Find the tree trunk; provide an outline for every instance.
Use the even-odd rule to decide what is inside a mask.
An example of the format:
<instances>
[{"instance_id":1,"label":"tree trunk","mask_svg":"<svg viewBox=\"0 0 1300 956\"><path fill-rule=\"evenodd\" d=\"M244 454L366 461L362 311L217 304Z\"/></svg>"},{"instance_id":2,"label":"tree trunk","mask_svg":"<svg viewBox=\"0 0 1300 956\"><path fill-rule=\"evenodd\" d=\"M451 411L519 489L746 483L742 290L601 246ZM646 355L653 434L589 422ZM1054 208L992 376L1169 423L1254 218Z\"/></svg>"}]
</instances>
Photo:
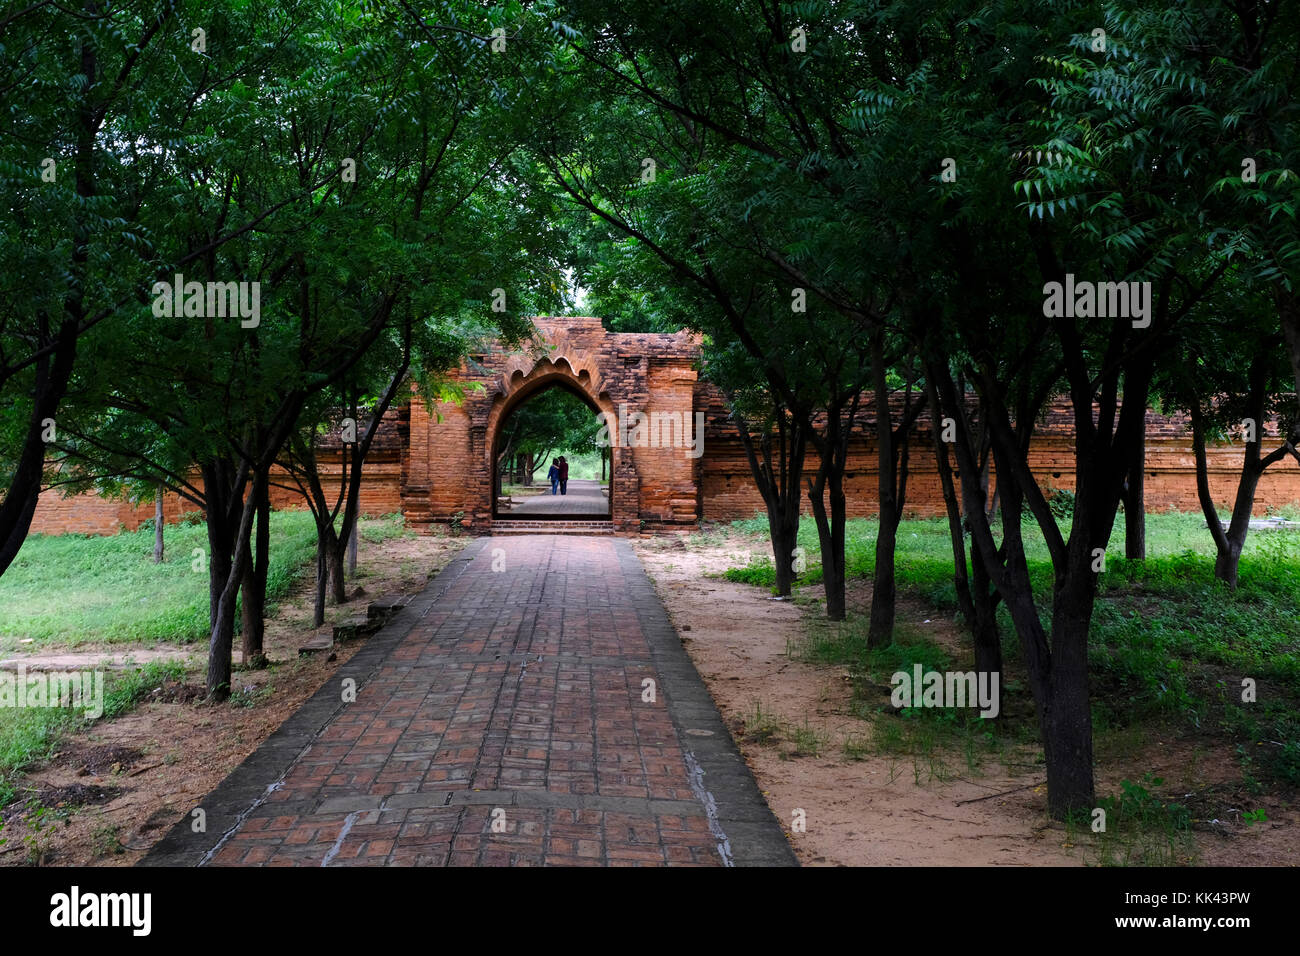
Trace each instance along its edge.
<instances>
[{"instance_id":1,"label":"tree trunk","mask_svg":"<svg viewBox=\"0 0 1300 956\"><path fill-rule=\"evenodd\" d=\"M800 512L802 474L806 451L806 433L798 421L789 416L784 406L778 402L774 404L772 420L764 425L764 430L756 445L747 423L733 405L733 413L755 484L763 498L767 514L775 572L775 589L777 596L787 596L791 593L794 576L794 553L797 546ZM602 469L605 455L602 451Z\"/></svg>"},{"instance_id":2,"label":"tree trunk","mask_svg":"<svg viewBox=\"0 0 1300 956\"><path fill-rule=\"evenodd\" d=\"M843 487L843 468L832 468L828 477L831 522L830 535L831 549L829 562L824 552L822 557L825 588L827 599L827 615L829 620L843 620L847 617L846 600L846 557L845 553L846 525L846 503Z\"/></svg>"},{"instance_id":3,"label":"tree trunk","mask_svg":"<svg viewBox=\"0 0 1300 956\"><path fill-rule=\"evenodd\" d=\"M318 533L318 543L316 561L316 571L314 593L313 618L313 626L319 628L324 624L324 612L326 600L328 577L328 571L327 550Z\"/></svg>"},{"instance_id":4,"label":"tree trunk","mask_svg":"<svg viewBox=\"0 0 1300 956\"><path fill-rule=\"evenodd\" d=\"M1267 402L1267 370L1263 358L1255 358L1250 369L1250 388L1247 397L1247 410L1255 425L1255 440L1246 442L1228 529L1223 529L1209 486L1205 439L1206 425L1199 397L1193 396L1189 403L1195 461L1198 498L1216 549L1215 577L1235 590L1238 584L1240 559L1247 537L1258 485L1263 473L1284 451L1275 452L1266 459L1260 458Z\"/></svg>"},{"instance_id":5,"label":"tree trunk","mask_svg":"<svg viewBox=\"0 0 1300 956\"><path fill-rule=\"evenodd\" d=\"M347 540L341 539L333 523L333 516L327 512L317 516L317 567L313 621L316 628L324 624L324 610L327 597L336 605L347 602L343 571Z\"/></svg>"},{"instance_id":6,"label":"tree trunk","mask_svg":"<svg viewBox=\"0 0 1300 956\"><path fill-rule=\"evenodd\" d=\"M354 520L351 528L351 532L348 538L347 563L347 575L350 580L355 578L356 567L357 563L359 542L359 520Z\"/></svg>"},{"instance_id":7,"label":"tree trunk","mask_svg":"<svg viewBox=\"0 0 1300 956\"><path fill-rule=\"evenodd\" d=\"M845 529L847 513L843 482L849 445L861 392L855 389L845 400L835 399L827 403L825 410L826 430L818 442L810 413L804 416L801 425L816 444L820 462L816 480L808 489L820 543L827 617L831 620L844 620L847 613L845 588L846 582ZM829 515L825 504L829 496Z\"/></svg>"},{"instance_id":8,"label":"tree trunk","mask_svg":"<svg viewBox=\"0 0 1300 956\"><path fill-rule=\"evenodd\" d=\"M844 534L844 501L841 481L838 491L838 507L835 485L837 476L833 464L824 458L814 479L810 484L808 494L818 532L822 563L824 591L827 603L826 616L831 620L844 620L846 616ZM828 515L826 500L828 485L830 489L831 508Z\"/></svg>"},{"instance_id":9,"label":"tree trunk","mask_svg":"<svg viewBox=\"0 0 1300 956\"><path fill-rule=\"evenodd\" d=\"M896 611L896 589L895 562L897 531L899 520L898 510L891 499L888 503L882 499L875 548L875 565L873 577L873 587L867 643L868 648L886 647L891 643Z\"/></svg>"},{"instance_id":10,"label":"tree trunk","mask_svg":"<svg viewBox=\"0 0 1300 956\"><path fill-rule=\"evenodd\" d=\"M1258 485L1263 473L1259 458L1259 442L1248 443L1239 479L1229 526L1223 537L1222 546L1217 548L1215 571L1215 576L1234 590L1238 584L1239 563L1247 537ZM1257 419L1257 432L1262 432L1263 423Z\"/></svg>"},{"instance_id":11,"label":"tree trunk","mask_svg":"<svg viewBox=\"0 0 1300 956\"><path fill-rule=\"evenodd\" d=\"M942 429L938 403L933 396L933 386L929 385L932 395L931 406L934 410L932 430L936 461L948 522L950 542L954 561L953 583L958 606L969 627L974 628L976 615L967 567L967 560L961 511L958 503L947 445L941 440Z\"/></svg>"},{"instance_id":12,"label":"tree trunk","mask_svg":"<svg viewBox=\"0 0 1300 956\"><path fill-rule=\"evenodd\" d=\"M346 542L334 535L328 554L328 568L331 603L339 605L347 602L344 574L344 560L346 548Z\"/></svg>"},{"instance_id":13,"label":"tree trunk","mask_svg":"<svg viewBox=\"0 0 1300 956\"><path fill-rule=\"evenodd\" d=\"M1255 475L1249 481L1251 488L1248 493L1244 487L1247 479L1243 477L1243 484L1239 487L1236 505L1228 530L1225 534L1227 546L1216 554L1215 577L1235 590L1239 582L1239 564L1249 528L1249 513L1250 503L1246 505L1247 510L1245 520L1238 520L1238 514L1243 502L1243 497L1248 494L1253 498L1254 488L1257 484L1259 475Z\"/></svg>"},{"instance_id":14,"label":"tree trunk","mask_svg":"<svg viewBox=\"0 0 1300 956\"><path fill-rule=\"evenodd\" d=\"M254 479L252 493L256 498L256 529L251 556L246 569L241 590L242 602L241 612L242 658L245 665L254 668L264 667L267 663L264 646L266 591L269 566L269 479L262 471Z\"/></svg>"},{"instance_id":15,"label":"tree trunk","mask_svg":"<svg viewBox=\"0 0 1300 956\"><path fill-rule=\"evenodd\" d=\"M1096 805L1093 774L1093 752L1088 667L1088 637L1094 599L1096 576L1092 574L1088 554L1083 554L1083 564L1067 587L1058 592L1053 610L1051 663L1047 680L1049 692L1039 711L1046 767L1049 813L1061 819L1071 812L1089 811Z\"/></svg>"},{"instance_id":16,"label":"tree trunk","mask_svg":"<svg viewBox=\"0 0 1300 956\"><path fill-rule=\"evenodd\" d=\"M261 657L263 607L256 586L254 562L250 561L246 564L241 584L240 614L241 622L242 659L245 666L256 668L264 665L264 660L258 661L254 659Z\"/></svg>"},{"instance_id":17,"label":"tree trunk","mask_svg":"<svg viewBox=\"0 0 1300 956\"><path fill-rule=\"evenodd\" d=\"M1086 561L1083 573L1090 575L1094 595L1096 584L1086 538L1078 538L1068 566L1058 569L1058 585L1054 590L1052 641L1050 645L1033 594L1022 534L1023 492L1018 484L1012 457L1028 445L1029 430L1018 435L1001 405L995 410L986 405L982 426L989 433L998 474L998 492L1002 521L1002 543L998 544L982 505L984 492L980 483L980 470L963 417L957 417L959 439L956 446L964 497L976 555L1007 607L1019 636L1029 684L1038 714L1047 770L1049 810L1055 818L1093 806L1091 725L1087 681L1087 637L1092 607L1090 593L1078 585L1080 559ZM937 383L943 403L949 415L960 416L961 400L950 375L942 375ZM1081 492L1076 509L1076 522L1092 522L1092 491ZM1017 410L1017 422L1032 423L1033 408ZM1094 477L1081 475L1080 489L1092 489ZM994 642L986 639L984 653L991 656ZM990 391L980 395L987 402L997 397ZM1060 668L1055 655L1061 653Z\"/></svg>"},{"instance_id":18,"label":"tree trunk","mask_svg":"<svg viewBox=\"0 0 1300 956\"><path fill-rule=\"evenodd\" d=\"M775 574L775 594L782 597L791 595L795 573L794 568L794 552L797 546L798 522L797 513L792 522L782 511L767 508L770 536L772 543Z\"/></svg>"},{"instance_id":19,"label":"tree trunk","mask_svg":"<svg viewBox=\"0 0 1300 956\"><path fill-rule=\"evenodd\" d=\"M954 585L960 610L972 634L976 674L998 674L997 714L1001 715L1002 673L1003 660L996 616L996 595L987 570L977 554L971 563L969 576L962 513L958 500L947 444L942 441L942 409L934 382L935 374L931 368L927 371L927 397L931 414L933 443L948 520L954 563ZM979 482L980 489L987 489L987 467ZM985 499L970 503L983 511ZM961 435L969 434L964 428Z\"/></svg>"},{"instance_id":20,"label":"tree trunk","mask_svg":"<svg viewBox=\"0 0 1300 956\"><path fill-rule=\"evenodd\" d=\"M975 616L972 627L976 672L982 674L998 675L998 713L1001 714L1001 705L1003 660L1001 646L1001 640L996 617L997 593L993 587L987 570L981 561L976 560L973 564L972 573L974 588L972 594Z\"/></svg>"},{"instance_id":21,"label":"tree trunk","mask_svg":"<svg viewBox=\"0 0 1300 956\"><path fill-rule=\"evenodd\" d=\"M888 646L892 641L896 604L895 560L897 531L901 515L901 505L897 495L897 478L898 458L894 445L895 438L890 407L882 331L873 345L874 402L876 409L879 508L871 605L867 643L868 649ZM906 435L901 435L899 441L906 441Z\"/></svg>"},{"instance_id":22,"label":"tree trunk","mask_svg":"<svg viewBox=\"0 0 1300 956\"><path fill-rule=\"evenodd\" d=\"M218 702L230 698L232 676L232 654L236 598L250 554L247 544L256 506L255 498L251 496L244 504L235 536L236 545L229 572L222 584L217 602L216 617L210 636L207 682L208 698Z\"/></svg>"},{"instance_id":23,"label":"tree trunk","mask_svg":"<svg viewBox=\"0 0 1300 956\"><path fill-rule=\"evenodd\" d=\"M1134 561L1146 560L1146 551L1144 485L1146 443L1144 414L1144 425L1138 438L1133 447L1124 499L1125 511L1125 555L1127 560Z\"/></svg>"},{"instance_id":24,"label":"tree trunk","mask_svg":"<svg viewBox=\"0 0 1300 956\"><path fill-rule=\"evenodd\" d=\"M230 535L229 503L231 498L229 470L230 463L220 459L200 465L204 483L205 521L208 543L207 567L209 586L209 631L216 627L221 593L233 562L234 545Z\"/></svg>"},{"instance_id":25,"label":"tree trunk","mask_svg":"<svg viewBox=\"0 0 1300 956\"><path fill-rule=\"evenodd\" d=\"M249 555L247 544L256 505L255 495L245 496L248 468L236 466L230 458L217 458L202 465L209 549L210 623L207 692L210 699L220 702L228 698L231 690L232 653L235 624L236 599Z\"/></svg>"},{"instance_id":26,"label":"tree trunk","mask_svg":"<svg viewBox=\"0 0 1300 956\"><path fill-rule=\"evenodd\" d=\"M218 620L218 612L221 594L233 563L233 551L226 537L224 529L218 529L218 536L214 536L213 529L209 526L209 551L208 570L210 607L209 624L211 629L216 627Z\"/></svg>"},{"instance_id":27,"label":"tree trunk","mask_svg":"<svg viewBox=\"0 0 1300 956\"><path fill-rule=\"evenodd\" d=\"M164 561L163 502L164 486L158 485L156 489L154 525L154 538L153 561L156 564Z\"/></svg>"}]
</instances>

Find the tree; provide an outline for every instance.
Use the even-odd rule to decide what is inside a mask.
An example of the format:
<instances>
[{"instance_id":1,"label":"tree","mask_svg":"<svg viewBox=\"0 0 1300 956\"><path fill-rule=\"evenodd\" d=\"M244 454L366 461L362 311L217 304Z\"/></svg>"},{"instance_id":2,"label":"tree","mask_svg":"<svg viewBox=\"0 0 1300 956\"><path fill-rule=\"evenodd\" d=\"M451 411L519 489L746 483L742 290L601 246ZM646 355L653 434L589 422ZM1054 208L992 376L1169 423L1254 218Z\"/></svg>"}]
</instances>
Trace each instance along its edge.
<instances>
[{"instance_id":1,"label":"tree","mask_svg":"<svg viewBox=\"0 0 1300 956\"><path fill-rule=\"evenodd\" d=\"M1249 529L1258 484L1266 469L1292 456L1300 459L1295 447L1300 440L1300 415L1286 384L1290 376L1281 330L1242 326L1237 318L1268 309L1268 298L1245 298L1246 288L1238 271L1173 350L1157 382L1167 406L1188 411L1190 420L1198 498L1216 548L1215 576L1230 587L1237 587L1239 563ZM1228 526L1225 530L1209 485L1207 439L1239 434L1244 448ZM1278 446L1264 453L1270 425L1276 424Z\"/></svg>"},{"instance_id":2,"label":"tree","mask_svg":"<svg viewBox=\"0 0 1300 956\"><path fill-rule=\"evenodd\" d=\"M805 187L824 172L804 162L817 151L816 135L801 127L793 131L780 122L788 98L810 108L825 91L800 82L799 63L779 53L788 37L782 26L731 8L712 10L704 22L710 36L701 43L696 22L689 28L652 5L636 3L595 7L581 3L565 6L558 54L579 78L568 85L554 84L528 114L549 117L536 131L520 131L550 176L537 187L558 189L643 257L656 258L675 280L691 283L710 305L692 315L692 327L719 341L736 340L757 363L773 393L796 418L823 465L809 489L822 543L823 576L830 618L845 616L843 471L862 391L871 382L872 358L866 335L879 311L867 293L851 301L818 285L816 276L795 264L816 260L819 247L802 258L790 254L813 223L836 222L822 214L834 204L836 191L822 190L807 217L772 207L775 198ZM717 68L709 59L733 51L732 35L744 37L745 71ZM770 138L755 138L747 109L771 120ZM692 49L690 70L680 68L681 50ZM835 257L871 260L841 249ZM833 230L842 240L854 233L847 227Z\"/></svg>"},{"instance_id":3,"label":"tree","mask_svg":"<svg viewBox=\"0 0 1300 956\"><path fill-rule=\"evenodd\" d=\"M516 222L494 227L499 202L517 207L507 186L483 187L506 155L485 111L494 90L456 81L489 61L485 44L466 51L456 30L440 30L413 48L405 25L388 23L379 13L315 14L314 29L305 29L300 10L241 11L221 27L258 39L240 46L273 51L246 69L225 71L226 47L214 51L217 85L202 76L175 84L160 115L190 117L202 133L183 139L160 134L136 144L168 185L141 216L161 225L154 240L164 261L176 262L172 249L202 248L199 271L209 282L242 282L260 291L261 316L228 317L163 308L169 302L137 271L137 281L155 295L154 305L118 310L111 335L98 342L78 393L85 443L127 460L138 454L122 436L150 434L144 454L184 487L191 462L203 473L201 497L208 519L211 619L208 690L217 699L228 695L236 594L244 587L254 618L264 536L250 537L268 476L305 408L327 388L357 386L371 348L430 316L449 316L445 329L488 311L493 288L532 251L517 242ZM531 287L553 281L544 264L519 284L513 307L492 317L502 334L524 335ZM427 276L454 273L457 283L430 284ZM159 477L143 456L135 470Z\"/></svg>"},{"instance_id":4,"label":"tree","mask_svg":"<svg viewBox=\"0 0 1300 956\"><path fill-rule=\"evenodd\" d=\"M165 173L165 162L148 144L191 136L203 119L192 106L218 86L236 84L256 60L275 56L274 36L265 48L224 57L225 75L212 73L193 48L183 5L103 4L89 0L76 9L37 2L0 17L6 43L0 49L0 83L8 109L0 131L0 171L7 225L0 240L0 475L5 491L0 507L0 575L10 565L27 534L41 488L48 445L57 439L63 401L73 381L79 355L92 354L130 303L145 301L149 277L161 277L210 255L267 211L245 209L245 222L209 233L201 243L158 252L155 227L166 220L174 180Z\"/></svg>"}]
</instances>

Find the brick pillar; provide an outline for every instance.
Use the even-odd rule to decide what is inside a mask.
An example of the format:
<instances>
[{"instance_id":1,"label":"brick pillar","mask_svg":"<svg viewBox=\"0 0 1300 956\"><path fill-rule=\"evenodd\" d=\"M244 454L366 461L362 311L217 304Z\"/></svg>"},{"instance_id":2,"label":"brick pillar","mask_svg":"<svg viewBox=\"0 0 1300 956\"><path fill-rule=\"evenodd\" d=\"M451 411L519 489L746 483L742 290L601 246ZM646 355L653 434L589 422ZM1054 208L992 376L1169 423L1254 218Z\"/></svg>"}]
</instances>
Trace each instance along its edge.
<instances>
[{"instance_id":1,"label":"brick pillar","mask_svg":"<svg viewBox=\"0 0 1300 956\"><path fill-rule=\"evenodd\" d=\"M417 395L412 398L409 407L407 441L401 491L402 511L407 525L418 532L427 533L430 529L432 514L430 495L431 488L429 470L430 430L430 417L423 401Z\"/></svg>"},{"instance_id":2,"label":"brick pillar","mask_svg":"<svg viewBox=\"0 0 1300 956\"><path fill-rule=\"evenodd\" d=\"M468 452L470 461L478 463L478 467L469 474L465 491L466 505L465 509L466 523L477 529L490 529L494 502L493 472L489 457L486 426L475 424L468 429Z\"/></svg>"},{"instance_id":3,"label":"brick pillar","mask_svg":"<svg viewBox=\"0 0 1300 956\"><path fill-rule=\"evenodd\" d=\"M639 531L641 518L640 503L640 481L631 449L614 448L611 472L611 511L615 529L619 531Z\"/></svg>"}]
</instances>

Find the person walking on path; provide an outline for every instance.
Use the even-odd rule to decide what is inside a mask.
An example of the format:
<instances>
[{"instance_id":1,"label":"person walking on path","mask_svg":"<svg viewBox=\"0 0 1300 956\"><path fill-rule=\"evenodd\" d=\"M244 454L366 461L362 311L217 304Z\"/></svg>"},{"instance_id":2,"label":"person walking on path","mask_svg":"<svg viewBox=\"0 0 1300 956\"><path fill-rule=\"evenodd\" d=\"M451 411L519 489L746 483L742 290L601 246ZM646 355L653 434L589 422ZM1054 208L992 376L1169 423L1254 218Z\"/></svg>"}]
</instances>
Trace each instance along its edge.
<instances>
[{"instance_id":1,"label":"person walking on path","mask_svg":"<svg viewBox=\"0 0 1300 956\"><path fill-rule=\"evenodd\" d=\"M559 482L561 495L567 495L567 485L569 469L568 463L563 455L558 459L559 463Z\"/></svg>"},{"instance_id":2,"label":"person walking on path","mask_svg":"<svg viewBox=\"0 0 1300 956\"><path fill-rule=\"evenodd\" d=\"M554 459L547 476L551 486L551 494L555 495L557 491L557 486L560 480L560 470L558 460Z\"/></svg>"}]
</instances>

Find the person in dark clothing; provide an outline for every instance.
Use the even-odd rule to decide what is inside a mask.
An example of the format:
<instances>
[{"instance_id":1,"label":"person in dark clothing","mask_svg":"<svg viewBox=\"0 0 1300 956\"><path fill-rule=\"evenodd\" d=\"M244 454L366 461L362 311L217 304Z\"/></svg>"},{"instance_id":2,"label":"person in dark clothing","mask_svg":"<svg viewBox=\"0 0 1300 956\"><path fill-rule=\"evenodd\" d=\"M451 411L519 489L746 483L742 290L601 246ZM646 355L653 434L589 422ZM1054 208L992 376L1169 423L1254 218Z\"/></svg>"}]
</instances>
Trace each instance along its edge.
<instances>
[{"instance_id":1,"label":"person in dark clothing","mask_svg":"<svg viewBox=\"0 0 1300 956\"><path fill-rule=\"evenodd\" d=\"M569 469L567 461L562 455L558 460L559 462L559 475L560 495L567 495L567 485Z\"/></svg>"},{"instance_id":2,"label":"person in dark clothing","mask_svg":"<svg viewBox=\"0 0 1300 956\"><path fill-rule=\"evenodd\" d=\"M551 494L554 495L557 493L557 488L560 472L558 460L554 459L550 467L547 478L551 486Z\"/></svg>"}]
</instances>

